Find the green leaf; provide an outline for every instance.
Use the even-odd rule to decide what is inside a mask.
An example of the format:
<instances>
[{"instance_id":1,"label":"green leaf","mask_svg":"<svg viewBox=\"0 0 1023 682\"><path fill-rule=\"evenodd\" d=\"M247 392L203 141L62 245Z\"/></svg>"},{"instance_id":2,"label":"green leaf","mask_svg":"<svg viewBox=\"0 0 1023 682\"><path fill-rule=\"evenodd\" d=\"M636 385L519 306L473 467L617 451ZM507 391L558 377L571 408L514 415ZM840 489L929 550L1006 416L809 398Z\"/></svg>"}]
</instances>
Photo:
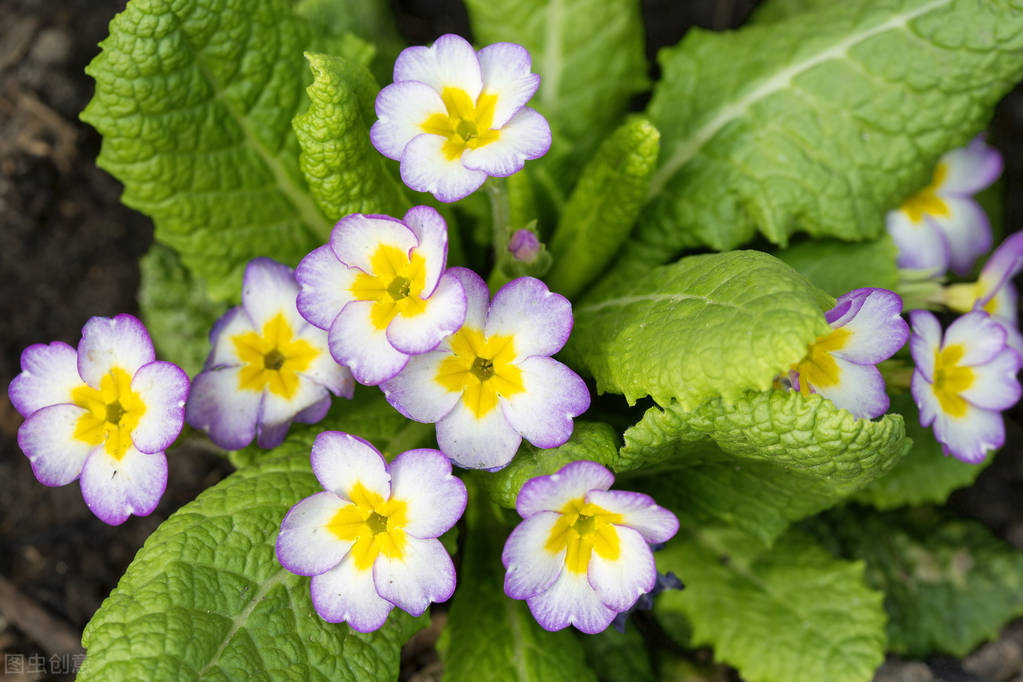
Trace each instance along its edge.
<instances>
[{"instance_id":1,"label":"green leaf","mask_svg":"<svg viewBox=\"0 0 1023 682\"><path fill-rule=\"evenodd\" d=\"M619 632L612 627L594 635L580 637L589 667L599 672L599 677L602 682L653 682L657 679L654 674L644 638L634 624L628 623L625 632Z\"/></svg>"},{"instance_id":2,"label":"green leaf","mask_svg":"<svg viewBox=\"0 0 1023 682\"><path fill-rule=\"evenodd\" d=\"M603 423L575 421L572 437L564 444L556 448L541 449L524 442L516 456L508 466L498 472L486 475L483 479L487 491L494 502L506 508L514 509L517 496L522 486L531 478L555 473L564 465L577 460L589 460L613 468L618 456L619 437L613 428Z\"/></svg>"},{"instance_id":3,"label":"green leaf","mask_svg":"<svg viewBox=\"0 0 1023 682\"><path fill-rule=\"evenodd\" d=\"M588 282L611 262L629 233L639 213L658 156L660 134L646 119L635 117L621 126L601 146L594 157L585 168L563 212L551 242L554 265L546 280L551 288L573 299Z\"/></svg>"},{"instance_id":4,"label":"green leaf","mask_svg":"<svg viewBox=\"0 0 1023 682\"><path fill-rule=\"evenodd\" d=\"M133 0L110 23L110 36L101 43L102 51L86 69L96 81L95 95L81 116L104 136L98 163L125 185L122 201L153 218L157 239L179 251L183 264L205 282L214 300L238 299L243 268L252 257L268 255L291 266L326 237L331 226L310 196L298 164L298 147L290 121L305 105L303 86L309 76L301 53L321 42L308 22L294 15L286 0L255 0L241 4L206 0L183 0L171 3L154 0Z\"/></svg>"},{"instance_id":5,"label":"green leaf","mask_svg":"<svg viewBox=\"0 0 1023 682\"><path fill-rule=\"evenodd\" d=\"M401 215L408 205L401 188L385 168L384 159L371 144L369 130L375 120L373 104L378 88L369 71L359 63L344 58L312 53L305 53L315 80L307 89L310 105L307 111L295 117L293 125L301 150L299 161L311 194L322 213L333 223L350 213L369 213Z\"/></svg>"},{"instance_id":6,"label":"green leaf","mask_svg":"<svg viewBox=\"0 0 1023 682\"><path fill-rule=\"evenodd\" d=\"M602 294L575 308L575 327L567 348L571 359L595 376L598 392L623 393L630 404L649 394L662 406L676 400L682 409L692 409L720 395L730 402L750 390L767 390L776 377L804 357L811 341L830 330L822 312L835 302L809 284L806 279L772 256L752 250L728 253L693 256L651 271L617 290L601 289Z\"/></svg>"},{"instance_id":7,"label":"green leaf","mask_svg":"<svg viewBox=\"0 0 1023 682\"><path fill-rule=\"evenodd\" d=\"M885 606L889 616L888 633L890 650L913 657L923 657L939 651L961 658L983 641L996 637L1003 624L1023 613L1023 553L995 537L981 523L945 517L928 509L883 513L857 508L826 515L810 528L815 532L828 535L831 542L837 542L843 554L867 562L867 583L885 592Z\"/></svg>"},{"instance_id":8,"label":"green leaf","mask_svg":"<svg viewBox=\"0 0 1023 682\"><path fill-rule=\"evenodd\" d=\"M832 506L893 468L909 446L901 416L889 414L876 421L858 419L817 394L805 396L797 392L775 390L748 396L729 407L717 399L689 413L675 406L651 408L639 423L627 430L615 471L660 472L652 482L651 491L661 504L671 507L687 525L715 522L734 525L769 545L792 523Z\"/></svg>"},{"instance_id":9,"label":"green leaf","mask_svg":"<svg viewBox=\"0 0 1023 682\"><path fill-rule=\"evenodd\" d=\"M700 244L725 251L750 240L757 229L772 242L784 245L795 231L850 240L874 239L884 234L884 214L927 183L940 154L964 144L986 125L998 100L1023 77L1023 12L1017 0L846 0L809 12L799 12L781 20L722 33L691 29L679 45L660 52L663 75L646 113L662 135L662 155L648 195L649 204L616 272L625 279L671 259L683 249Z\"/></svg>"},{"instance_id":10,"label":"green leaf","mask_svg":"<svg viewBox=\"0 0 1023 682\"><path fill-rule=\"evenodd\" d=\"M632 95L645 89L648 84L640 6L635 0L466 0L474 37L482 45L503 41L513 42L528 48L532 58L533 71L542 77L540 88L530 105L546 116L552 127L553 145L543 163L557 177L564 173L569 174L592 154L596 147L618 124L626 112Z\"/></svg>"},{"instance_id":11,"label":"green leaf","mask_svg":"<svg viewBox=\"0 0 1023 682\"><path fill-rule=\"evenodd\" d=\"M756 23L765 24L785 19L795 15L801 14L838 4L842 0L767 0L755 8L748 21L750 23Z\"/></svg>"},{"instance_id":12,"label":"green leaf","mask_svg":"<svg viewBox=\"0 0 1023 682\"><path fill-rule=\"evenodd\" d=\"M885 640L882 595L864 585L864 564L838 560L802 532L789 531L769 550L763 551L757 543L734 531L724 534L705 531L678 537L656 556L659 571L674 571L687 586L682 592L669 591L659 596L654 611L659 617L683 614L692 625L693 644L713 646L716 658L736 666L747 682L868 682L884 658Z\"/></svg>"},{"instance_id":13,"label":"green leaf","mask_svg":"<svg viewBox=\"0 0 1023 682\"><path fill-rule=\"evenodd\" d=\"M886 235L879 240L856 243L847 243L834 240L818 240L806 241L775 253L777 257L808 278L813 284L836 298L852 290L863 287L877 287L895 291L898 284L897 249L890 237Z\"/></svg>"},{"instance_id":14,"label":"green leaf","mask_svg":"<svg viewBox=\"0 0 1023 682\"><path fill-rule=\"evenodd\" d=\"M971 485L979 475L993 460L995 455L990 455L980 464L970 464L944 454L939 443L935 439L931 430L920 427L917 408L909 394L902 394L891 398L891 411L904 415L907 436L912 440L912 446L904 457L887 473L855 493L853 498L882 510L933 503L942 505L954 490Z\"/></svg>"},{"instance_id":15,"label":"green leaf","mask_svg":"<svg viewBox=\"0 0 1023 682\"><path fill-rule=\"evenodd\" d=\"M390 82L394 62L404 43L397 30L389 2L381 0L299 0L294 4L294 11L309 20L312 25L323 27L333 36L342 36L347 33L353 34L375 46L372 68L376 77L382 81Z\"/></svg>"},{"instance_id":16,"label":"green leaf","mask_svg":"<svg viewBox=\"0 0 1023 682\"><path fill-rule=\"evenodd\" d=\"M212 302L207 295L203 282L193 277L181 264L177 254L171 249L158 243L153 245L140 262L140 275L139 304L144 322L152 336L158 353L161 357L178 365L191 377L201 371L210 350L208 335L214 323L227 309L227 304Z\"/></svg>"},{"instance_id":17,"label":"green leaf","mask_svg":"<svg viewBox=\"0 0 1023 682\"><path fill-rule=\"evenodd\" d=\"M151 535L113 591L87 626L82 638L88 652L78 680L200 679L396 680L402 644L428 621L425 616L415 619L396 608L380 630L363 636L344 625L323 622L312 608L309 578L290 574L276 560L274 544L281 521L291 506L322 488L310 469L308 448L284 445L267 462L236 472L175 513Z\"/></svg>"},{"instance_id":18,"label":"green leaf","mask_svg":"<svg viewBox=\"0 0 1023 682\"><path fill-rule=\"evenodd\" d=\"M546 632L535 622L524 600L513 600L504 595L501 550L509 531L486 512L486 500L477 498L471 501L467 511L469 524L459 576L459 585L451 601L446 628L438 645L444 660L444 682L596 682L596 677L586 665L580 645L570 630Z\"/></svg>"}]
</instances>

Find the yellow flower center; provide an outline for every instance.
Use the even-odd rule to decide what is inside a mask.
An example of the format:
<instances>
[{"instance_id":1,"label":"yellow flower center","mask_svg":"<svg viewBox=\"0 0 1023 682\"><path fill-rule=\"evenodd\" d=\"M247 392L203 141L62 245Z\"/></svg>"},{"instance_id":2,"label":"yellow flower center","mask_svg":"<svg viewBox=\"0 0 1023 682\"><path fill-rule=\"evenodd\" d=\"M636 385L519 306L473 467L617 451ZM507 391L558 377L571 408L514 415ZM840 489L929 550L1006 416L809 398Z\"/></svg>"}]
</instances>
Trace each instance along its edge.
<instances>
[{"instance_id":1,"label":"yellow flower center","mask_svg":"<svg viewBox=\"0 0 1023 682\"><path fill-rule=\"evenodd\" d=\"M966 401L959 395L972 385L975 379L972 369L958 365L964 354L965 348L960 344L954 344L935 352L934 379L932 389L943 411L951 417L963 417L967 412L968 406Z\"/></svg>"},{"instance_id":2,"label":"yellow flower center","mask_svg":"<svg viewBox=\"0 0 1023 682\"><path fill-rule=\"evenodd\" d=\"M406 537L403 527L408 523L406 501L393 499L385 500L378 494L357 483L351 493L352 504L340 509L327 524L327 528L341 540L355 541L351 551L357 570L370 569L378 556L382 554L389 558L400 558L404 556Z\"/></svg>"},{"instance_id":3,"label":"yellow flower center","mask_svg":"<svg viewBox=\"0 0 1023 682\"><path fill-rule=\"evenodd\" d=\"M458 159L466 149L476 149L499 139L500 131L491 129L497 99L497 95L482 93L475 104L466 92L458 88L445 87L441 95L446 108L447 114L436 113L429 116L420 127L425 132L446 138L442 151L449 162Z\"/></svg>"},{"instance_id":4,"label":"yellow flower center","mask_svg":"<svg viewBox=\"0 0 1023 682\"><path fill-rule=\"evenodd\" d=\"M252 331L234 336L231 340L239 357L245 364L239 373L239 390L259 392L267 388L276 395L289 399L296 394L299 384L298 373L307 370L321 352L306 340L293 340L294 332L282 313L278 314L265 324L261 335Z\"/></svg>"},{"instance_id":5,"label":"yellow flower center","mask_svg":"<svg viewBox=\"0 0 1023 682\"><path fill-rule=\"evenodd\" d=\"M905 201L900 209L915 223L921 223L925 214L936 216L947 216L951 213L946 203L936 194L946 179L948 171L947 164L943 162L937 165L934 171L931 182L929 185Z\"/></svg>"},{"instance_id":6,"label":"yellow flower center","mask_svg":"<svg viewBox=\"0 0 1023 682\"><path fill-rule=\"evenodd\" d=\"M832 352L842 349L847 343L852 333L843 328L837 328L827 335L819 337L809 348L807 355L793 367L799 375L800 392L809 396L811 387L823 388L838 385L840 381L841 370L833 357Z\"/></svg>"},{"instance_id":7,"label":"yellow flower center","mask_svg":"<svg viewBox=\"0 0 1023 682\"><path fill-rule=\"evenodd\" d=\"M380 245L370 260L374 274L359 273L350 289L355 300L375 302L371 309L371 321L377 330L385 329L398 314L413 318L425 311L426 303L421 297L425 284L425 259L417 252L410 257L400 249L389 245Z\"/></svg>"},{"instance_id":8,"label":"yellow flower center","mask_svg":"<svg viewBox=\"0 0 1023 682\"><path fill-rule=\"evenodd\" d=\"M86 385L75 388L72 392L72 402L88 411L76 423L73 437L94 446L105 443L105 451L119 461L132 445L131 435L146 411L146 406L138 394L131 389L131 376L123 369L114 366L101 380L99 390Z\"/></svg>"},{"instance_id":9,"label":"yellow flower center","mask_svg":"<svg viewBox=\"0 0 1023 682\"><path fill-rule=\"evenodd\" d=\"M989 293L981 280L976 282L952 284L944 287L944 302L953 311L963 313L970 312L978 300ZM989 299L982 309L990 315L998 315L1002 293L1000 291Z\"/></svg>"},{"instance_id":10,"label":"yellow flower center","mask_svg":"<svg viewBox=\"0 0 1023 682\"><path fill-rule=\"evenodd\" d=\"M556 554L562 550L566 550L565 565L570 572L580 574L586 572L593 551L603 558L615 561L621 554L621 543L613 524L619 523L623 520L621 515L610 512L594 504L585 502L584 497L579 497L567 503L560 511L562 516L554 525L544 548L552 554Z\"/></svg>"},{"instance_id":11,"label":"yellow flower center","mask_svg":"<svg viewBox=\"0 0 1023 682\"><path fill-rule=\"evenodd\" d=\"M482 331L464 327L449 338L454 355L441 362L435 380L451 392L462 391L464 404L480 420L498 406L498 396L508 397L525 391L520 368L510 363L515 359L514 336L485 337Z\"/></svg>"}]
</instances>

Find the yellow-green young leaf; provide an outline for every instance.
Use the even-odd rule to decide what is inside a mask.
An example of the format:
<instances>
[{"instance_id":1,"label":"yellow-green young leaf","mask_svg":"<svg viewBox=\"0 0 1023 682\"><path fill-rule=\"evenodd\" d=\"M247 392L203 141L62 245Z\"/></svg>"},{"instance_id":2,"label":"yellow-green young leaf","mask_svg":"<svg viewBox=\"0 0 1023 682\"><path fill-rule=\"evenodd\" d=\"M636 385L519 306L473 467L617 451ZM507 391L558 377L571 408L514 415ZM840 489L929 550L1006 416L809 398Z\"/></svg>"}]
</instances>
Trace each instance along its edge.
<instances>
[{"instance_id":1,"label":"yellow-green young leaf","mask_svg":"<svg viewBox=\"0 0 1023 682\"><path fill-rule=\"evenodd\" d=\"M747 682L868 682L884 658L885 640L882 594L864 585L864 563L838 560L802 532L790 531L769 550L733 531L721 533L706 530L679 536L655 555L659 572L673 571L686 585L685 591L666 591L656 600L655 613L667 621L682 614L691 624L693 646L712 645L715 658L735 666Z\"/></svg>"},{"instance_id":2,"label":"yellow-green young leaf","mask_svg":"<svg viewBox=\"0 0 1023 682\"><path fill-rule=\"evenodd\" d=\"M895 290L898 284L897 249L891 238L886 235L878 240L850 244L834 240L809 240L775 253L777 257L808 278L813 284L836 298L854 289L865 287L876 287Z\"/></svg>"},{"instance_id":3,"label":"yellow-green young leaf","mask_svg":"<svg viewBox=\"0 0 1023 682\"><path fill-rule=\"evenodd\" d=\"M912 446L904 457L886 474L855 493L853 498L882 510L926 504L943 504L954 490L971 485L979 475L993 460L996 454L992 454L979 464L966 463L943 453L931 430L920 426L917 408L908 393L891 398L891 411L904 415L907 436L912 440Z\"/></svg>"},{"instance_id":4,"label":"yellow-green young leaf","mask_svg":"<svg viewBox=\"0 0 1023 682\"><path fill-rule=\"evenodd\" d=\"M840 503L858 489L884 475L900 460L909 446L901 416L889 414L876 421L859 419L818 395L804 396L797 392L774 390L747 396L729 407L716 399L688 413L675 406L650 408L642 420L624 433L625 444L615 466L617 471L658 472L648 487L660 503L670 507L688 526L714 522L732 524L769 545L792 523Z\"/></svg>"},{"instance_id":5,"label":"yellow-green young leaf","mask_svg":"<svg viewBox=\"0 0 1023 682\"><path fill-rule=\"evenodd\" d=\"M655 268L627 285L610 289L601 286L600 295L588 298L574 310L575 326L567 348L568 357L595 377L598 391L624 394L629 403L648 395L664 406L675 400L682 409L693 409L715 397L733 400L750 390L766 390L778 376L804 357L811 342L830 330L823 314L835 301L815 288L803 277L776 258L756 250L688 257L668 266Z\"/></svg>"},{"instance_id":6,"label":"yellow-green young leaf","mask_svg":"<svg viewBox=\"0 0 1023 682\"><path fill-rule=\"evenodd\" d=\"M605 141L585 168L562 214L550 244L553 266L545 279L552 289L573 299L585 285L611 262L632 228L641 207L658 156L660 133L646 120L636 116L621 126Z\"/></svg>"},{"instance_id":7,"label":"yellow-green young leaf","mask_svg":"<svg viewBox=\"0 0 1023 682\"><path fill-rule=\"evenodd\" d=\"M214 300L238 299L243 266L254 256L270 256L292 266L326 237L331 226L310 196L298 164L298 145L291 128L291 118L305 106L304 86L309 77L302 52L325 42L307 21L296 16L287 0L254 0L242 3L223 0L133 0L110 22L110 36L101 43L102 51L86 69L96 82L95 95L81 116L104 136L98 163L125 185L122 201L153 218L157 239L179 251L183 264L205 282ZM351 44L332 40L333 48Z\"/></svg>"},{"instance_id":8,"label":"yellow-green young leaf","mask_svg":"<svg viewBox=\"0 0 1023 682\"><path fill-rule=\"evenodd\" d=\"M750 240L757 229L772 242L784 245L796 231L848 240L874 239L884 234L884 214L927 183L940 155L963 144L985 126L997 101L1023 77L1023 5L1017 0L844 0L807 12L797 12L775 21L721 34L692 29L678 46L661 51L662 76L646 114L662 133L660 164L651 182L650 202L616 272L625 278L672 259L683 248L700 245L726 251Z\"/></svg>"},{"instance_id":9,"label":"yellow-green young leaf","mask_svg":"<svg viewBox=\"0 0 1023 682\"><path fill-rule=\"evenodd\" d=\"M398 183L384 168L384 158L371 144L369 130L376 118L373 107L378 87L366 67L352 60L315 53L305 53L315 79L307 89L311 105L304 113L295 117L293 125L301 150L299 161L310 191L322 213L333 223L352 213L370 213L402 215L408 204Z\"/></svg>"},{"instance_id":10,"label":"yellow-green young leaf","mask_svg":"<svg viewBox=\"0 0 1023 682\"><path fill-rule=\"evenodd\" d=\"M847 508L824 516L810 524L810 529L826 543L836 544L842 555L867 562L867 583L885 593L885 606L888 616L889 650L914 657L923 657L939 651L961 658L984 640L996 637L1000 629L1011 619L1023 613L1023 553L995 537L981 523L949 517L929 509L905 510L883 513L860 508Z\"/></svg>"},{"instance_id":11,"label":"yellow-green young leaf","mask_svg":"<svg viewBox=\"0 0 1023 682\"><path fill-rule=\"evenodd\" d=\"M394 609L382 629L370 634L359 634L342 624L325 623L314 611L310 597L310 578L292 575L277 562L274 543L283 517L296 502L322 489L311 471L307 446L282 445L266 462L234 473L171 516L147 540L120 581L84 630L83 641L88 653L78 678L83 681L186 680L349 680L353 682L397 679L401 645L428 621Z\"/></svg>"}]
</instances>

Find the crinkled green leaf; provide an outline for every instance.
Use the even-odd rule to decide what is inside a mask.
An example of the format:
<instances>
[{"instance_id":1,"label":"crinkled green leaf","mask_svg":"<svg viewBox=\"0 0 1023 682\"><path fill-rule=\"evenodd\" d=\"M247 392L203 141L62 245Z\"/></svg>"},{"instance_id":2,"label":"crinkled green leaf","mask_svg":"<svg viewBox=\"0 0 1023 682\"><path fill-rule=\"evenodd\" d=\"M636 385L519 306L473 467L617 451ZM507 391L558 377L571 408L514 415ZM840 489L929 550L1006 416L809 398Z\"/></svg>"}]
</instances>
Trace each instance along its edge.
<instances>
[{"instance_id":1,"label":"crinkled green leaf","mask_svg":"<svg viewBox=\"0 0 1023 682\"><path fill-rule=\"evenodd\" d=\"M295 117L293 125L301 150L299 161L311 194L322 213L334 222L351 213L371 213L401 215L408 204L399 185L384 167L384 159L371 144L369 130L375 120L373 104L378 88L369 71L361 64L344 58L312 53L305 53L315 78L307 89L310 105L307 111Z\"/></svg>"},{"instance_id":2,"label":"crinkled green leaf","mask_svg":"<svg viewBox=\"0 0 1023 682\"><path fill-rule=\"evenodd\" d=\"M640 422L624 433L625 444L616 463L616 471L659 472L650 487L656 499L673 509L685 523L722 522L732 524L770 545L791 523L831 507L892 469L909 447L902 418L892 413L876 421L858 419L817 394L805 396L797 392L775 390L750 395L728 407L717 399L689 413L676 406L651 408Z\"/></svg>"},{"instance_id":3,"label":"crinkled green leaf","mask_svg":"<svg viewBox=\"0 0 1023 682\"><path fill-rule=\"evenodd\" d=\"M375 47L372 62L373 72L379 80L389 82L396 56L405 45L395 25L390 3L386 0L297 0L293 11L309 20L314 26L325 27L332 35L341 36L347 33L354 34Z\"/></svg>"},{"instance_id":4,"label":"crinkled green leaf","mask_svg":"<svg viewBox=\"0 0 1023 682\"><path fill-rule=\"evenodd\" d=\"M589 666L598 673L599 678L604 682L652 682L656 680L643 636L634 624L627 621L625 632L619 632L612 627L600 633L580 638Z\"/></svg>"},{"instance_id":5,"label":"crinkled green leaf","mask_svg":"<svg viewBox=\"0 0 1023 682\"><path fill-rule=\"evenodd\" d=\"M465 542L457 589L451 601L446 628L438 645L444 662L444 682L596 682L596 676L586 665L580 645L570 630L548 633L535 622L524 600L512 600L503 593L504 572L500 558L503 544L510 531L486 513L486 499L474 498L468 508L468 534Z\"/></svg>"},{"instance_id":6,"label":"crinkled green leaf","mask_svg":"<svg viewBox=\"0 0 1023 682\"><path fill-rule=\"evenodd\" d=\"M835 302L784 263L760 251L742 251L689 257L667 266L652 269L631 283L612 290L602 287L600 296L591 297L575 308L575 325L568 347L569 357L595 377L598 391L624 394L629 403L648 395L664 406L675 400L684 409L692 409L709 400L721 396L732 401L750 390L767 390L778 375L803 358L811 341L830 330L822 312Z\"/></svg>"},{"instance_id":7,"label":"crinkled green leaf","mask_svg":"<svg viewBox=\"0 0 1023 682\"><path fill-rule=\"evenodd\" d=\"M984 640L996 637L1002 626L1023 612L1023 553L995 537L981 523L945 517L928 509L882 513L860 508L850 508L826 516L811 525L812 531L829 536L830 541L837 542L843 555L867 562L867 583L885 592L885 606L889 617L888 626L889 650L910 656L922 657L938 651L962 657Z\"/></svg>"},{"instance_id":8,"label":"crinkled green leaf","mask_svg":"<svg viewBox=\"0 0 1023 682\"><path fill-rule=\"evenodd\" d=\"M904 415L907 436L912 440L912 446L904 457L887 473L855 493L854 499L883 510L930 503L943 504L954 490L971 485L979 475L991 462L996 455L989 455L981 464L970 464L943 453L931 430L920 427L917 409L911 397L907 394L891 397L891 411Z\"/></svg>"},{"instance_id":9,"label":"crinkled green leaf","mask_svg":"<svg viewBox=\"0 0 1023 682\"><path fill-rule=\"evenodd\" d=\"M554 264L546 280L552 289L572 298L595 276L611 262L629 233L639 213L658 155L660 135L656 128L643 118L635 117L617 129L601 146L594 157L585 168L562 214L550 246Z\"/></svg>"},{"instance_id":10,"label":"crinkled green leaf","mask_svg":"<svg viewBox=\"0 0 1023 682\"><path fill-rule=\"evenodd\" d=\"M678 46L660 52L663 76L646 113L662 134L660 162L651 183L650 202L615 272L624 279L671 259L684 248L701 244L724 251L751 240L756 230L783 246L796 231L849 240L875 239L884 233L884 214L928 182L937 159L947 150L963 145L987 123L995 103L1023 77L1023 4L1016 0L846 0L809 12L798 12L778 21L721 33L692 29Z\"/></svg>"},{"instance_id":11,"label":"crinkled green leaf","mask_svg":"<svg viewBox=\"0 0 1023 682\"><path fill-rule=\"evenodd\" d=\"M815 285L835 297L861 287L876 287L895 290L898 283L897 250L891 238L886 235L879 240L856 243L846 243L835 240L818 240L806 241L775 253L777 257L805 276Z\"/></svg>"},{"instance_id":12,"label":"crinkled green leaf","mask_svg":"<svg viewBox=\"0 0 1023 682\"><path fill-rule=\"evenodd\" d=\"M84 630L83 642L89 652L78 677L83 681L208 679L217 680L392 680L397 678L401 647L411 634L428 622L426 616L415 619L396 608L379 631L362 635L341 624L325 623L312 608L309 578L290 574L276 560L274 545L281 521L289 509L300 500L322 489L311 471L307 446L283 445L272 457L259 465L236 472L172 515L149 537L118 584Z\"/></svg>"},{"instance_id":13,"label":"crinkled green leaf","mask_svg":"<svg viewBox=\"0 0 1023 682\"><path fill-rule=\"evenodd\" d=\"M747 682L868 682L884 658L885 640L882 594L865 586L863 563L838 560L803 533L792 530L765 552L758 544L734 532L723 534L706 531L680 536L655 555L660 572L674 571L687 586L682 592L667 591L658 598L654 612L659 616L683 614L691 624L694 645L712 645L717 659L735 666Z\"/></svg>"},{"instance_id":14,"label":"crinkled green leaf","mask_svg":"<svg viewBox=\"0 0 1023 682\"><path fill-rule=\"evenodd\" d=\"M295 15L286 0L254 0L240 4L219 0L183 0L171 3L154 0L134 0L110 23L110 34L86 71L96 80L95 95L81 116L104 136L98 163L125 185L122 201L153 218L157 239L179 251L184 266L204 280L214 300L238 299L243 266L254 256L270 256L291 266L326 237L331 226L308 193L298 162L298 147L290 121L304 106L308 73L302 54L305 49L348 44L319 37L307 21Z\"/></svg>"},{"instance_id":15,"label":"crinkled green leaf","mask_svg":"<svg viewBox=\"0 0 1023 682\"><path fill-rule=\"evenodd\" d=\"M497 504L510 509L515 508L515 501L522 486L533 477L555 473L564 465L577 460L589 460L613 468L618 457L619 438L614 429L603 423L576 421L571 439L559 447L548 449L538 448L524 442L516 456L508 466L498 472L486 475L483 480L489 494Z\"/></svg>"},{"instance_id":16,"label":"crinkled green leaf","mask_svg":"<svg viewBox=\"0 0 1023 682\"><path fill-rule=\"evenodd\" d=\"M208 335L214 323L227 309L226 304L211 301L206 294L204 284L193 276L182 266L176 252L160 244L154 244L140 262L140 275L139 304L142 316L161 358L176 363L192 377L200 371L210 350Z\"/></svg>"}]
</instances>

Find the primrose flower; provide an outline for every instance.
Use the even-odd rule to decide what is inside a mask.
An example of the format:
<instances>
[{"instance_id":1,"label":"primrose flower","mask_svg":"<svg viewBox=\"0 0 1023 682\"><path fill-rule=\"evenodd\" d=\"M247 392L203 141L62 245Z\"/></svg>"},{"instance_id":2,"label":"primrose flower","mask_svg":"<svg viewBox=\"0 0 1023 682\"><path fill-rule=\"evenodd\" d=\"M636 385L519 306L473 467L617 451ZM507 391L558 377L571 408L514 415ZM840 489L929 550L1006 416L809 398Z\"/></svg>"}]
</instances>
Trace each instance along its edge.
<instances>
[{"instance_id":1,"label":"primrose flower","mask_svg":"<svg viewBox=\"0 0 1023 682\"><path fill-rule=\"evenodd\" d=\"M167 486L167 461L164 452L174 441L182 428L189 383L187 375L173 363L156 361L152 341L142 322L130 315L122 314L113 318L93 317L85 324L78 350L60 342L29 346L21 356L22 371L10 384L8 397L25 419L18 432L18 443L30 461L35 477L46 486L63 486L78 478L85 503L98 518L111 525L120 525L131 515L146 516L155 509Z\"/></svg>"},{"instance_id":2,"label":"primrose flower","mask_svg":"<svg viewBox=\"0 0 1023 682\"><path fill-rule=\"evenodd\" d=\"M259 447L272 448L282 442L292 422L316 423L324 417L331 403L330 393L350 398L355 386L350 372L334 362L328 351L326 333L301 319L295 306L299 288L291 269L268 258L256 258L245 269L241 305L230 310L216 322L210 333L211 350L202 372L196 376L186 410L187 421L192 427L206 432L216 445L231 450L245 447L256 437Z\"/></svg>"},{"instance_id":3,"label":"primrose flower","mask_svg":"<svg viewBox=\"0 0 1023 682\"><path fill-rule=\"evenodd\" d=\"M957 274L964 275L970 270L976 258L991 248L992 234L989 221L983 209L972 199L972 195L991 185L1002 172L1002 160L999 153L985 144L982 136L978 136L965 147L953 150L942 157L936 167L930 184L905 201L899 209L888 213L886 219L887 229L898 247L898 265L903 268L933 270L939 275L950 267Z\"/></svg>"},{"instance_id":4,"label":"primrose flower","mask_svg":"<svg viewBox=\"0 0 1023 682\"><path fill-rule=\"evenodd\" d=\"M412 354L427 352L460 327L465 317L465 297L458 279L444 272L447 253L447 226L435 209L422 205L409 210L401 221L387 216L355 214L344 217L332 231L330 243L311 252L300 263L296 272L301 288L297 303L299 312L309 323L328 331L329 350L336 361L350 368L357 382L374 386L400 372Z\"/></svg>"},{"instance_id":5,"label":"primrose flower","mask_svg":"<svg viewBox=\"0 0 1023 682\"><path fill-rule=\"evenodd\" d=\"M464 511L468 494L462 481L452 475L450 461L438 450L420 449L401 453L388 465L382 455L366 441L342 432L322 432L314 441L311 456L312 470L325 490L299 501L285 516L276 542L277 558L286 569L299 575L310 576L312 601L316 612L327 622L345 622L361 633L381 628L394 605L417 617L432 603L448 600L456 587L453 563L438 538L455 524Z\"/></svg>"},{"instance_id":6,"label":"primrose flower","mask_svg":"<svg viewBox=\"0 0 1023 682\"><path fill-rule=\"evenodd\" d=\"M818 393L859 418L878 417L888 409L889 403L882 376L875 365L891 356L904 345L909 335L909 328L901 317L902 299L889 290L874 288L860 288L847 293L837 299L835 307L826 313L826 319L833 329L830 333L817 339L810 347L806 356L792 368L790 375L793 386L805 395Z\"/></svg>"},{"instance_id":7,"label":"primrose flower","mask_svg":"<svg viewBox=\"0 0 1023 682\"><path fill-rule=\"evenodd\" d=\"M605 630L618 613L627 611L658 582L650 543L664 543L678 530L678 518L642 493L608 490L615 479L607 468L589 461L576 461L562 467L556 474L533 478L521 488L515 507L524 520L510 534L501 557L507 571L503 588L511 599L525 599L533 615L543 628L552 632L571 625L590 635Z\"/></svg>"},{"instance_id":8,"label":"primrose flower","mask_svg":"<svg viewBox=\"0 0 1023 682\"><path fill-rule=\"evenodd\" d=\"M414 356L400 374L381 385L389 403L408 418L421 422L437 423L437 439L441 449L458 467L500 469L513 459L523 436L537 447L548 448L563 444L572 435L573 419L589 407L589 393L581 378L562 364L549 357L566 343L572 326L571 304L563 297L550 291L542 281L529 277L517 278L500 289L488 307L489 290L480 276L464 268L450 268L448 274L460 280L468 301L464 326L432 352Z\"/></svg>"},{"instance_id":9,"label":"primrose flower","mask_svg":"<svg viewBox=\"0 0 1023 682\"><path fill-rule=\"evenodd\" d=\"M525 160L541 158L551 146L551 130L542 115L525 105L539 87L540 76L531 72L531 57L524 47L511 43L495 43L476 52L466 40L450 33L437 39L430 47L418 46L405 49L398 57L394 69L394 82L379 93L375 105L378 121L371 127L371 143L386 157L400 161L400 177L411 189L432 193L439 201L450 202L466 197L480 187L488 176L508 177L522 169Z\"/></svg>"},{"instance_id":10,"label":"primrose flower","mask_svg":"<svg viewBox=\"0 0 1023 682\"><path fill-rule=\"evenodd\" d=\"M1007 334L1006 343L1023 356L1023 336L1018 327L1018 294L1012 280L1023 268L1023 233L1016 233L1005 240L995 251L984 265L976 282L948 285L944 290L944 302L954 311L964 313L976 309L982 309L1004 328Z\"/></svg>"},{"instance_id":11,"label":"primrose flower","mask_svg":"<svg viewBox=\"0 0 1023 682\"><path fill-rule=\"evenodd\" d=\"M1005 343L1006 331L983 311L974 311L960 317L950 325L943 337L940 324L934 315L926 311L912 311L909 316L914 330L909 343L916 368L912 377L911 392L920 412L920 424L925 427L933 426L936 439L942 444L944 452L964 461L975 463L983 460L988 451L1002 447L1005 438L1003 421L1000 412L1014 405L1020 398L1021 388L1016 376L1021 366L1021 356Z\"/></svg>"}]
</instances>

